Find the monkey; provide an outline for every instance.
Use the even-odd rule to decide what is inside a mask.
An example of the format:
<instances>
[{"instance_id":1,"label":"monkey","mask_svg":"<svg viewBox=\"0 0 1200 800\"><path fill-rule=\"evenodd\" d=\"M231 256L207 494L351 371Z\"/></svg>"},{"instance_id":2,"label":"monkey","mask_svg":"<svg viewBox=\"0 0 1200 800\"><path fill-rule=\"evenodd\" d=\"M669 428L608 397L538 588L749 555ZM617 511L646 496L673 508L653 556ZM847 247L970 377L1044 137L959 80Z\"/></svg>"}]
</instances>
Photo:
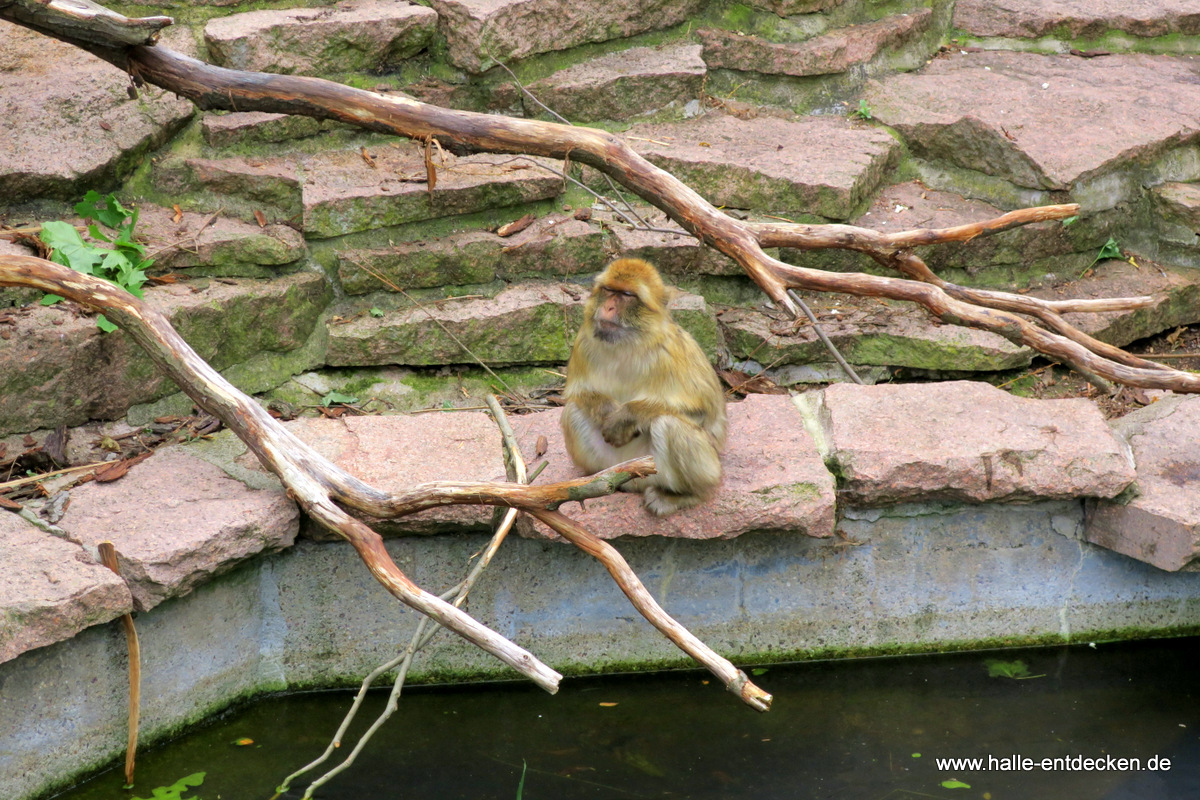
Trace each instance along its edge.
<instances>
[{"instance_id":1,"label":"monkey","mask_svg":"<svg viewBox=\"0 0 1200 800\"><path fill-rule=\"evenodd\" d=\"M592 473L632 458L653 455L658 473L626 483L623 490L643 492L644 506L658 517L702 503L713 493L721 479L720 453L726 438L725 397L714 371L697 342L673 320L667 308L669 293L654 265L639 259L616 259L597 277L584 309L584 318L568 360L562 426L567 452L578 467Z\"/></svg>"}]
</instances>

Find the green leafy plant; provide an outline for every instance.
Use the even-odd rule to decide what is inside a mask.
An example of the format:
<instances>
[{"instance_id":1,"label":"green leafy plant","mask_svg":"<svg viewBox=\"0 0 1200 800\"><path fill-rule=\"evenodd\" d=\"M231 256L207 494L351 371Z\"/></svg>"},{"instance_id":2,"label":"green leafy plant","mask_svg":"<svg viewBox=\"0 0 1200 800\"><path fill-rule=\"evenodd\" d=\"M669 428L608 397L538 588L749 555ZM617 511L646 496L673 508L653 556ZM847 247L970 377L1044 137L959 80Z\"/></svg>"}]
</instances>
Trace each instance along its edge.
<instances>
[{"instance_id":1,"label":"green leafy plant","mask_svg":"<svg viewBox=\"0 0 1200 800\"><path fill-rule=\"evenodd\" d=\"M1081 274L1081 277L1094 267L1100 261L1113 258L1122 258L1123 255L1116 240L1110 237L1101 249L1095 258Z\"/></svg>"},{"instance_id":2,"label":"green leafy plant","mask_svg":"<svg viewBox=\"0 0 1200 800\"><path fill-rule=\"evenodd\" d=\"M105 196L90 190L74 209L77 214L89 222L87 229L90 236L108 247L85 241L74 226L64 221L50 221L42 225L40 238L51 250L50 260L79 272L99 277L117 285L136 297L143 297L142 287L147 279L145 272L153 263L153 258L147 258L145 246L133 240L139 211L124 208L112 194ZM118 328L101 315L97 319L97 326L108 333ZM48 293L42 300L42 305L50 305L64 298Z\"/></svg>"},{"instance_id":3,"label":"green leafy plant","mask_svg":"<svg viewBox=\"0 0 1200 800\"><path fill-rule=\"evenodd\" d=\"M372 307L369 311L370 316L377 318L384 317L384 312L377 307Z\"/></svg>"},{"instance_id":4,"label":"green leafy plant","mask_svg":"<svg viewBox=\"0 0 1200 800\"><path fill-rule=\"evenodd\" d=\"M867 104L865 100L860 99L858 106L851 114L852 117L863 120L873 120L873 109Z\"/></svg>"}]
</instances>

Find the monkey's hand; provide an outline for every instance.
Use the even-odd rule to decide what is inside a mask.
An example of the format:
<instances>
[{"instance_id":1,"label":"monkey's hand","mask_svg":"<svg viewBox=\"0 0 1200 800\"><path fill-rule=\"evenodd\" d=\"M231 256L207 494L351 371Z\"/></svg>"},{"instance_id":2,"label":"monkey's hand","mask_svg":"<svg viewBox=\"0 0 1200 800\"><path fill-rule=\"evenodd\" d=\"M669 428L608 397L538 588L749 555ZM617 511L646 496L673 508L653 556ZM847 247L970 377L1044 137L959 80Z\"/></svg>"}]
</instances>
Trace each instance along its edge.
<instances>
[{"instance_id":1,"label":"monkey's hand","mask_svg":"<svg viewBox=\"0 0 1200 800\"><path fill-rule=\"evenodd\" d=\"M607 415L600 428L601 435L605 442L614 448L619 448L627 444L639 434L636 416L630 410L627 405L622 405Z\"/></svg>"}]
</instances>

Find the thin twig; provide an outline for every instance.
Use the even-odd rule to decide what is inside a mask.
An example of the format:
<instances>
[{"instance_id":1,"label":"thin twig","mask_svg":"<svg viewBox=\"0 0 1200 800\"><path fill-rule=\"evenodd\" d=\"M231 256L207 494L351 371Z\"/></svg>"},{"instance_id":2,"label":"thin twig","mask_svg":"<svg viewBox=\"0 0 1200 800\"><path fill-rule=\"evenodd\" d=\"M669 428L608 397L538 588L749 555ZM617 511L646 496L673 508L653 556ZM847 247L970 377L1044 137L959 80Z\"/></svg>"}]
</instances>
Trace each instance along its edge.
<instances>
[{"instance_id":1,"label":"thin twig","mask_svg":"<svg viewBox=\"0 0 1200 800\"><path fill-rule=\"evenodd\" d=\"M813 327L815 332L826 348L833 356L843 370L854 383L864 386L864 382L856 373L829 338L818 321L815 315L804 301L793 289L789 289L788 294L808 318Z\"/></svg>"},{"instance_id":2,"label":"thin twig","mask_svg":"<svg viewBox=\"0 0 1200 800\"><path fill-rule=\"evenodd\" d=\"M278 792L286 792L294 779L324 763L341 744L344 736L361 706L367 691L378 677L399 666L399 670L384 708L343 761L316 779L306 788L303 799L311 798L314 791L351 766L373 735L397 710L399 697L415 655L428 644L441 628L429 628L429 617L422 617L408 645L400 655L373 670L363 681L350 708L330 743L322 755L285 779ZM473 587L489 564L513 526L518 512L516 508L508 508L497 526L488 544L464 580L441 596L444 601L454 597L452 604L460 608ZM495 395L487 395L487 403L502 434L507 475L510 481L522 484L530 482L515 436Z\"/></svg>"},{"instance_id":3,"label":"thin twig","mask_svg":"<svg viewBox=\"0 0 1200 800\"><path fill-rule=\"evenodd\" d=\"M141 678L140 645L131 613L126 613L122 615L122 624L126 634L129 664L128 671L129 677L128 724L127 747L124 773L127 787L133 787L135 764L139 733ZM105 540L97 545L101 563L124 581L120 572L116 552L113 543Z\"/></svg>"}]
</instances>

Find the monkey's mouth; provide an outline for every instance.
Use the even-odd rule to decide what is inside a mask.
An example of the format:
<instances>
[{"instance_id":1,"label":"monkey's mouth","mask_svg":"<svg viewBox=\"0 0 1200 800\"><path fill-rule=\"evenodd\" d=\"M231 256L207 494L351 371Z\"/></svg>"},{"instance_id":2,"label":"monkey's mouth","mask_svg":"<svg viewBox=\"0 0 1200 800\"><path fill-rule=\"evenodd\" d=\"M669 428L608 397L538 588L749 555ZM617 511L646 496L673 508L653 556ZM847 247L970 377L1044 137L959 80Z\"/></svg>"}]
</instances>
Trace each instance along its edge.
<instances>
[{"instance_id":1,"label":"monkey's mouth","mask_svg":"<svg viewBox=\"0 0 1200 800\"><path fill-rule=\"evenodd\" d=\"M615 342L621 339L628 333L628 329L622 325L604 320L596 320L594 327L595 336L602 341L609 343Z\"/></svg>"}]
</instances>

